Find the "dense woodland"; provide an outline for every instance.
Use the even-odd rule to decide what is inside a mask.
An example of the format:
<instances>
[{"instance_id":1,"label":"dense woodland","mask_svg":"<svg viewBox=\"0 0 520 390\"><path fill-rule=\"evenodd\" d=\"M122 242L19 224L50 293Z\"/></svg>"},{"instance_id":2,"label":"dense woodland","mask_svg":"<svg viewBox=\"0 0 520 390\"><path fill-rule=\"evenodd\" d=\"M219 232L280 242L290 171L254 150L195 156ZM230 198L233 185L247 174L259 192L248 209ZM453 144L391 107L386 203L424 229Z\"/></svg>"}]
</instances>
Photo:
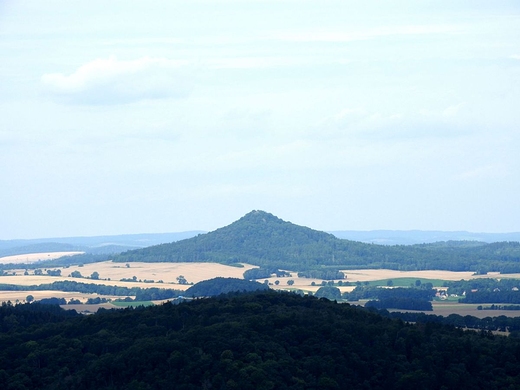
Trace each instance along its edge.
<instances>
[{"instance_id":1,"label":"dense woodland","mask_svg":"<svg viewBox=\"0 0 520 390\"><path fill-rule=\"evenodd\" d=\"M268 269L278 269L305 272L322 269L328 272L337 272L343 269L364 268L380 268L402 270L420 270L435 269L457 271L471 271L481 273L492 271L507 272L520 272L520 242L506 242L489 244L478 242L446 242L406 246L384 246L339 239L330 234L286 222L268 213L261 211L252 211L234 223L209 233L169 244L164 244L126 252L115 256L114 260L120 262L142 261L149 262L216 262L225 264L248 263Z\"/></svg>"},{"instance_id":2,"label":"dense woodland","mask_svg":"<svg viewBox=\"0 0 520 390\"><path fill-rule=\"evenodd\" d=\"M195 300L176 305L170 304L145 308L106 311L90 316L77 316L53 306L44 307L36 304L0 306L0 388L5 389L231 389L431 389L516 389L520 387L520 339L492 336L489 332L472 332L433 322L410 324L346 304L288 293L258 292Z\"/></svg>"}]
</instances>

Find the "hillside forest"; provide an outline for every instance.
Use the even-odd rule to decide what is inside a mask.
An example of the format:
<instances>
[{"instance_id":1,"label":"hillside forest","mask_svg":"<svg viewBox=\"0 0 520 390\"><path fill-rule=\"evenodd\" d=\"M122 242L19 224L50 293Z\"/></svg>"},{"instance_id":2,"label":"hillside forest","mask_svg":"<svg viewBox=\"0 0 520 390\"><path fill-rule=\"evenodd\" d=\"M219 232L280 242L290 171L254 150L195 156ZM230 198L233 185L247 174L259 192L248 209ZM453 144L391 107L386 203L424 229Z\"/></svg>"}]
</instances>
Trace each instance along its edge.
<instances>
[{"instance_id":1,"label":"hillside forest","mask_svg":"<svg viewBox=\"0 0 520 390\"><path fill-rule=\"evenodd\" d=\"M314 270L314 277L325 279L337 278L337 272L341 270L371 268L409 271L430 269L456 271L470 271L482 274L489 272L513 273L520 272L520 242L509 242L487 243L471 241L454 241L425 244L388 246L369 244L337 238L331 234L292 224L263 211L252 211L232 224L208 233L180 241L124 252L112 258L117 262L214 262L226 264L246 263L269 269L292 270L305 275Z\"/></svg>"}]
</instances>

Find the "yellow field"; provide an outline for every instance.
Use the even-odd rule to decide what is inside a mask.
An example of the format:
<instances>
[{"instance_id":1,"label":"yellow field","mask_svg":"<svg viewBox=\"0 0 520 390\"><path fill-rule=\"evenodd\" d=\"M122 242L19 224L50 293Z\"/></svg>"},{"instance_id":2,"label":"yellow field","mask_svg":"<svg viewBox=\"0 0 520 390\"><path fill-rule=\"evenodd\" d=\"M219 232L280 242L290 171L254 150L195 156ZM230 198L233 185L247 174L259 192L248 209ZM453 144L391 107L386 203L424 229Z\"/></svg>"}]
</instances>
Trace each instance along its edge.
<instances>
[{"instance_id":1,"label":"yellow field","mask_svg":"<svg viewBox=\"0 0 520 390\"><path fill-rule=\"evenodd\" d=\"M34 275L34 271L30 270L28 275L24 275L25 269L12 270L16 273L15 277L11 275L0 277L0 283L27 286L38 285L67 280L83 283L100 284L115 286L149 288L153 287L170 289L183 290L187 289L191 285L182 285L177 283L177 277L183 275L189 284L217 277L227 277L242 278L243 273L254 266L246 265L242 268L229 266L213 263L129 263L129 268L123 263L115 263L110 261L88 264L81 267L77 266L63 267L51 267L52 271L60 268L62 277L50 276L43 270L44 275ZM96 298L98 294L84 294L72 292L48 291L28 291L0 291L0 301L23 302L28 294L33 295L35 299L53 297L64 298L68 301L72 298L85 302L89 298ZM84 278L73 278L69 276L73 271L79 271ZM122 278L130 279L134 276L142 282L121 282ZM99 281L87 278L94 272L99 272ZM144 280L154 280L154 283L145 283ZM103 296L114 299L121 297ZM160 279L164 283L157 283Z\"/></svg>"}]
</instances>

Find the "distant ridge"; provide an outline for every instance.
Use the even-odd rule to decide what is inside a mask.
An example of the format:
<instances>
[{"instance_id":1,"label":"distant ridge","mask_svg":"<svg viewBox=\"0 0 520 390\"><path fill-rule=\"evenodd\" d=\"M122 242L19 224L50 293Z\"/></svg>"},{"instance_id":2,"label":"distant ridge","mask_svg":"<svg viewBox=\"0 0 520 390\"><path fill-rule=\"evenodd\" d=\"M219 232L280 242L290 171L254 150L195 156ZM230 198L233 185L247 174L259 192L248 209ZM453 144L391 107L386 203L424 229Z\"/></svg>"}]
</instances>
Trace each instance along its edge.
<instances>
[{"instance_id":1,"label":"distant ridge","mask_svg":"<svg viewBox=\"0 0 520 390\"><path fill-rule=\"evenodd\" d=\"M111 254L149 246L172 242L192 237L203 232L201 231L188 231L176 233L164 233L134 234L82 237L43 238L37 239L28 239L0 240L0 257L21 254L35 253L57 251L63 251L78 250L96 254L107 253Z\"/></svg>"},{"instance_id":2,"label":"distant ridge","mask_svg":"<svg viewBox=\"0 0 520 390\"><path fill-rule=\"evenodd\" d=\"M427 244L404 246L389 246L370 244L338 238L331 234L287 222L265 211L253 210L235 222L211 232L180 241L125 252L114 257L114 261L123 262L215 262L225 264L247 263L265 268L298 271L321 270L337 270L353 268L381 268L403 270L435 269L444 270L484 272L490 271L513 272L520 272L520 244L516 242L508 242L488 244L475 241L449 241Z\"/></svg>"},{"instance_id":3,"label":"distant ridge","mask_svg":"<svg viewBox=\"0 0 520 390\"><path fill-rule=\"evenodd\" d=\"M477 241L489 243L497 242L512 241L520 242L520 232L504 233L478 233L463 231L446 231L400 230L386 230L356 231L348 230L346 231L330 231L330 233L339 238L369 243L385 245L410 245L428 243L432 243L442 241Z\"/></svg>"}]
</instances>

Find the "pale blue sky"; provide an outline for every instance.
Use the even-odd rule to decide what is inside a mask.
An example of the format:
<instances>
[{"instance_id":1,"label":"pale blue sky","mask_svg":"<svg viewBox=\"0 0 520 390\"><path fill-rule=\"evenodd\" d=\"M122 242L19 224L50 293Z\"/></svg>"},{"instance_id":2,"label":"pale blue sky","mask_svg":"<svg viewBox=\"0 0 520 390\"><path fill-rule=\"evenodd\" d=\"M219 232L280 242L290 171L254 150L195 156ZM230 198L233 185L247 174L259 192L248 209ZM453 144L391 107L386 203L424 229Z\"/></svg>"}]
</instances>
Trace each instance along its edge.
<instances>
[{"instance_id":1,"label":"pale blue sky","mask_svg":"<svg viewBox=\"0 0 520 390\"><path fill-rule=\"evenodd\" d=\"M4 1L0 0L0 216L0 239L207 230L225 226L253 209L262 209L289 221L322 230L422 229L485 232L520 232L520 3L516 1L238 1Z\"/></svg>"}]
</instances>

